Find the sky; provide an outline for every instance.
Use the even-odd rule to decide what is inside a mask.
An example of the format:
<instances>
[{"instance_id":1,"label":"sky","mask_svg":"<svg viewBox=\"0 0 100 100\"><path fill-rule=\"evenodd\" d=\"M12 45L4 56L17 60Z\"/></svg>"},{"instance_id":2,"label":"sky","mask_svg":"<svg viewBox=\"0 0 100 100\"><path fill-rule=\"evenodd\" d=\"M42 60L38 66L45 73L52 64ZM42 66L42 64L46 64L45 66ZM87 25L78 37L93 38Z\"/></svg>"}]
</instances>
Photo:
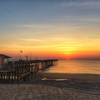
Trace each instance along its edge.
<instances>
[{"instance_id":1,"label":"sky","mask_svg":"<svg viewBox=\"0 0 100 100\"><path fill-rule=\"evenodd\" d=\"M27 55L30 59L38 58L38 59L42 57L45 58L64 58L68 59L75 58L100 58L100 0L0 0L0 54L5 54L12 57L12 59L19 59L21 58L25 60Z\"/></svg>"}]
</instances>

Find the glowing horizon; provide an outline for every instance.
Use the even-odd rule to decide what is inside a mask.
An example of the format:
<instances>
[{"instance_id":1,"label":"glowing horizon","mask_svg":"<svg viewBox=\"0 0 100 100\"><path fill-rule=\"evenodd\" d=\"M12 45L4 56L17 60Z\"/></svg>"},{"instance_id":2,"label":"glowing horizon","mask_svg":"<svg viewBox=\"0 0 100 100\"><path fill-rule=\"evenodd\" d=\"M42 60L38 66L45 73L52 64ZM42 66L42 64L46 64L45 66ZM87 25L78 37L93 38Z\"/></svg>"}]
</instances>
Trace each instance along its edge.
<instances>
[{"instance_id":1,"label":"glowing horizon","mask_svg":"<svg viewBox=\"0 0 100 100\"><path fill-rule=\"evenodd\" d=\"M20 50L24 51L23 52L22 56L24 60L26 56L30 57L30 53L32 53L32 57L53 58L53 57L58 58L73 59L80 58L100 58L100 28L99 30L100 24L100 14L98 13L100 9L100 1L98 0L92 1L94 0L85 0L80 2L79 0L66 0L68 1L63 0L59 0L51 1L53 0L47 1L43 0L39 1L38 0L30 1L23 1L25 0L19 1L14 1L10 0L5 2L4 1L0 1L0 11L1 15L0 20L0 54L5 54L11 56L13 57L11 58L20 58Z\"/></svg>"}]
</instances>

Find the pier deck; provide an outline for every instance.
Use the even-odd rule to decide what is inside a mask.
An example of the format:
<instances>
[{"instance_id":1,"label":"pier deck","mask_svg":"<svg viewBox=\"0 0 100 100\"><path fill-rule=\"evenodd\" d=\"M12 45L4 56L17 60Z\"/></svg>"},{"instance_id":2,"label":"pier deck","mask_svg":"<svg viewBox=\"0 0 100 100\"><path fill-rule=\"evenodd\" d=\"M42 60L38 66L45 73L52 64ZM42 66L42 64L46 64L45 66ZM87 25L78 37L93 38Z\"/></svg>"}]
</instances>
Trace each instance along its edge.
<instances>
[{"instance_id":1,"label":"pier deck","mask_svg":"<svg viewBox=\"0 0 100 100\"><path fill-rule=\"evenodd\" d=\"M23 78L24 81L34 78L32 77L36 77L36 75L39 70L43 70L51 66L53 66L55 61L59 61L56 59L50 59L48 60L37 60L23 61L19 61L9 62L9 66L8 67L4 69L0 69L0 83L8 83L6 84L12 83L16 83L14 82L19 83Z\"/></svg>"}]
</instances>

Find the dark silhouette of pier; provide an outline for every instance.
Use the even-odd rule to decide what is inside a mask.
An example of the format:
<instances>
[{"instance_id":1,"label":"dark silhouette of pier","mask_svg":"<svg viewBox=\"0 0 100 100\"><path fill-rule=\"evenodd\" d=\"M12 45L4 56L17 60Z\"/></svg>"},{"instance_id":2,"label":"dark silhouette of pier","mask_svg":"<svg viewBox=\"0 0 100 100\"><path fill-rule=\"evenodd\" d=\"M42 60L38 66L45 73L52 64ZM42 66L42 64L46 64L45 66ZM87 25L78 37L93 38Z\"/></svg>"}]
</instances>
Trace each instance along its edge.
<instances>
[{"instance_id":1,"label":"dark silhouette of pier","mask_svg":"<svg viewBox=\"0 0 100 100\"><path fill-rule=\"evenodd\" d=\"M36 73L37 74L39 70L43 70L49 67L54 65L56 63L53 63L59 60L57 59L47 59L45 60L30 60L24 61L26 60L13 61L15 62L10 61L8 67L4 68L5 69L0 69L0 83L9 83L7 84L12 83L18 83L21 81L19 80L24 80L24 81L34 78L32 77L36 77Z\"/></svg>"}]
</instances>

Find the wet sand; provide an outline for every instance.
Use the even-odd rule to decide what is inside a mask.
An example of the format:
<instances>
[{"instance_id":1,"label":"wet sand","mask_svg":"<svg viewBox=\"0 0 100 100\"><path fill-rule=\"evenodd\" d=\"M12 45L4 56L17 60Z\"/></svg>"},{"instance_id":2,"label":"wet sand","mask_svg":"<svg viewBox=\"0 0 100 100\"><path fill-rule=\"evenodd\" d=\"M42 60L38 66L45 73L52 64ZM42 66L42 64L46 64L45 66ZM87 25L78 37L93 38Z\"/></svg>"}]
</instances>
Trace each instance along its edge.
<instances>
[{"instance_id":1,"label":"wet sand","mask_svg":"<svg viewBox=\"0 0 100 100\"><path fill-rule=\"evenodd\" d=\"M73 74L59 73L43 73L41 72L37 74L37 77L40 77L50 79L63 79L74 80L78 80L76 81L80 80L78 81L90 82L88 81L93 82L100 82L100 75L96 74Z\"/></svg>"}]
</instances>

